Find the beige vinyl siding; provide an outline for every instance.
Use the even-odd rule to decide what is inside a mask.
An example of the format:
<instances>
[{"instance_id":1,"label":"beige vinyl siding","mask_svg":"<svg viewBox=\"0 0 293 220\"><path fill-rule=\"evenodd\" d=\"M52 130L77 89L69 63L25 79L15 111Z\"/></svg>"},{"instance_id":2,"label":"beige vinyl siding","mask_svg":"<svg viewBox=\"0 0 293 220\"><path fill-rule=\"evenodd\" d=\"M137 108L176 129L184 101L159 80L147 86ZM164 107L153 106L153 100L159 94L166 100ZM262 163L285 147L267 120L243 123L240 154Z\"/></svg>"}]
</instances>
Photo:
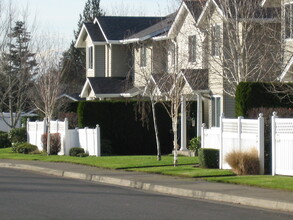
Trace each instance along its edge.
<instances>
[{"instance_id":1,"label":"beige vinyl siding","mask_svg":"<svg viewBox=\"0 0 293 220\"><path fill-rule=\"evenodd\" d=\"M151 44L145 44L146 50L146 65L145 67L141 67L141 49L140 45L136 45L138 46L134 49L134 85L138 87L145 86L147 81L149 78L152 72L152 50L153 48Z\"/></svg>"},{"instance_id":2,"label":"beige vinyl siding","mask_svg":"<svg viewBox=\"0 0 293 220\"><path fill-rule=\"evenodd\" d=\"M102 46L95 46L94 53L95 54L94 59L95 73L95 77L105 77L105 47L104 45Z\"/></svg>"},{"instance_id":3,"label":"beige vinyl siding","mask_svg":"<svg viewBox=\"0 0 293 220\"><path fill-rule=\"evenodd\" d=\"M127 46L119 45L112 45L112 70L111 77L126 77L130 69L129 62L130 57L129 56L129 52Z\"/></svg>"},{"instance_id":4,"label":"beige vinyl siding","mask_svg":"<svg viewBox=\"0 0 293 220\"><path fill-rule=\"evenodd\" d=\"M211 35L210 33L209 46L209 83L210 89L213 95L223 95L223 79L222 75L223 73L221 47L220 50L220 56L212 56L211 54L211 50L212 42ZM223 24L222 19L217 10L214 10L214 12L211 17L210 24L209 23L210 30L216 25L220 25L220 37L222 44L223 42Z\"/></svg>"},{"instance_id":5,"label":"beige vinyl siding","mask_svg":"<svg viewBox=\"0 0 293 220\"><path fill-rule=\"evenodd\" d=\"M178 68L181 69L200 69L204 67L202 67L203 59L202 53L203 45L202 47L203 36L202 32L195 27L195 21L193 17L190 13L187 13L186 17L180 29L176 39L178 52L177 50L178 60ZM196 43L195 47L196 47L195 61L193 62L192 63L189 59L189 39L190 37L194 37L196 39Z\"/></svg>"},{"instance_id":6,"label":"beige vinyl siding","mask_svg":"<svg viewBox=\"0 0 293 220\"><path fill-rule=\"evenodd\" d=\"M160 41L158 42L153 42L153 47L152 58L153 62L152 71L154 73L166 72L168 63L167 65L168 60L167 56L167 47L168 43L165 41Z\"/></svg>"},{"instance_id":7,"label":"beige vinyl siding","mask_svg":"<svg viewBox=\"0 0 293 220\"><path fill-rule=\"evenodd\" d=\"M94 69L90 69L89 66L89 49L92 45L93 46L92 42L89 36L87 36L85 42L86 40L86 77L93 77L95 76ZM95 61L94 62L94 57L93 60L93 65Z\"/></svg>"}]
</instances>

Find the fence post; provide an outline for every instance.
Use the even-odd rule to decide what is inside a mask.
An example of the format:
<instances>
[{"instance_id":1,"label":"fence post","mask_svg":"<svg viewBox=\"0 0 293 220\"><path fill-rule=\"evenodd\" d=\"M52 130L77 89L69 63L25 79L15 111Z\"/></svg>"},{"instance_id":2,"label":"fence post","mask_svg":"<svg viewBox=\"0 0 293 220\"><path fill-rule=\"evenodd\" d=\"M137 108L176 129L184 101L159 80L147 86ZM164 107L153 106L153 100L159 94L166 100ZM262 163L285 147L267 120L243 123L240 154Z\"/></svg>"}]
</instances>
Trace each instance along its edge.
<instances>
[{"instance_id":1,"label":"fence post","mask_svg":"<svg viewBox=\"0 0 293 220\"><path fill-rule=\"evenodd\" d=\"M96 125L96 136L97 134L96 139L96 156L99 157L101 156L101 142L100 133L100 129L99 125Z\"/></svg>"},{"instance_id":2,"label":"fence post","mask_svg":"<svg viewBox=\"0 0 293 220\"><path fill-rule=\"evenodd\" d=\"M272 138L272 175L275 176L276 172L276 124L277 112L273 112L273 115L271 119L271 128L272 136L271 134Z\"/></svg>"},{"instance_id":3,"label":"fence post","mask_svg":"<svg viewBox=\"0 0 293 220\"><path fill-rule=\"evenodd\" d=\"M27 134L27 142L30 143L30 135L29 130L30 132L29 124L30 120L31 119L27 118L27 128L26 126Z\"/></svg>"},{"instance_id":4,"label":"fence post","mask_svg":"<svg viewBox=\"0 0 293 220\"><path fill-rule=\"evenodd\" d=\"M86 141L85 149L85 153L89 153L88 150L88 127L85 127L84 131L85 129L85 139L86 137L85 143Z\"/></svg>"},{"instance_id":5,"label":"fence post","mask_svg":"<svg viewBox=\"0 0 293 220\"><path fill-rule=\"evenodd\" d=\"M222 169L223 169L223 120L225 117L223 112L220 118L220 153L219 164L219 168Z\"/></svg>"},{"instance_id":6,"label":"fence post","mask_svg":"<svg viewBox=\"0 0 293 220\"><path fill-rule=\"evenodd\" d=\"M263 175L264 173L264 141L264 121L263 114L261 113L259 114L258 123L258 147L260 163L260 174Z\"/></svg>"},{"instance_id":7,"label":"fence post","mask_svg":"<svg viewBox=\"0 0 293 220\"><path fill-rule=\"evenodd\" d=\"M243 117L241 116L239 117L238 118L238 148L241 152L241 140L242 126L242 121Z\"/></svg>"},{"instance_id":8,"label":"fence post","mask_svg":"<svg viewBox=\"0 0 293 220\"><path fill-rule=\"evenodd\" d=\"M201 148L205 148L205 131L206 125L204 122L201 127Z\"/></svg>"}]
</instances>

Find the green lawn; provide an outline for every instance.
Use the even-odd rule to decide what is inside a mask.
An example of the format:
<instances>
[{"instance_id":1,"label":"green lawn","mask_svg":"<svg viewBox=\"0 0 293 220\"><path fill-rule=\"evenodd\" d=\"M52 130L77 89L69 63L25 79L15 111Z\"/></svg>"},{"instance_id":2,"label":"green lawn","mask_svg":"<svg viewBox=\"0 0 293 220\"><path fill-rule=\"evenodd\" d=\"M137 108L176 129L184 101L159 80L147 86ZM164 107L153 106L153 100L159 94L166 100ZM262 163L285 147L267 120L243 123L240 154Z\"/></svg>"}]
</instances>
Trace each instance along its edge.
<instances>
[{"instance_id":1,"label":"green lawn","mask_svg":"<svg viewBox=\"0 0 293 220\"><path fill-rule=\"evenodd\" d=\"M264 188L277 189L284 190L293 191L293 177L281 176L271 176L267 175L267 176L260 175L258 176L247 176L219 177L215 177L205 178L205 180L209 181L225 183L239 184L244 185L255 186Z\"/></svg>"},{"instance_id":2,"label":"green lawn","mask_svg":"<svg viewBox=\"0 0 293 220\"><path fill-rule=\"evenodd\" d=\"M0 159L6 159L29 160L36 160L48 162L65 162L79 164L87 165L96 167L116 169L125 169L141 167L167 166L172 166L173 162L173 156L163 156L161 161L157 161L155 156L116 156L94 157L87 157L83 158L66 156L57 156L35 155L28 155L13 153L10 147L5 149L0 149ZM178 162L179 165L190 165L198 163L198 157L179 157Z\"/></svg>"},{"instance_id":3,"label":"green lawn","mask_svg":"<svg viewBox=\"0 0 293 220\"><path fill-rule=\"evenodd\" d=\"M177 176L194 178L205 177L226 176L236 175L231 172L232 171L226 170L212 169L208 169L198 168L191 165L182 165L184 166L172 167L174 166L162 167L157 167L137 168L128 169L126 170L132 171L145 172L149 173L153 173L167 175Z\"/></svg>"}]
</instances>

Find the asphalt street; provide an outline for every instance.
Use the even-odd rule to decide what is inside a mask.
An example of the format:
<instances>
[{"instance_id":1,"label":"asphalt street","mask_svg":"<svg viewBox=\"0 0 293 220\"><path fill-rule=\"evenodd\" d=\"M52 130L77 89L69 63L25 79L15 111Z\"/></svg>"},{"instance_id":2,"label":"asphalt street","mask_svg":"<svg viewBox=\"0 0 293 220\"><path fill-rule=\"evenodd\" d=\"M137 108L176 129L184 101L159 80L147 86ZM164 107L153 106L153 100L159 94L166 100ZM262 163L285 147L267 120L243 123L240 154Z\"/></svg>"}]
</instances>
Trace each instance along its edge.
<instances>
[{"instance_id":1,"label":"asphalt street","mask_svg":"<svg viewBox=\"0 0 293 220\"><path fill-rule=\"evenodd\" d=\"M90 182L42 175L25 171L10 169L0 169L0 219L102 219L207 219L264 219L268 220L272 219L276 220L281 219L293 219L293 215L289 214L239 206L189 199L173 197L126 188L107 185L97 184Z\"/></svg>"}]
</instances>

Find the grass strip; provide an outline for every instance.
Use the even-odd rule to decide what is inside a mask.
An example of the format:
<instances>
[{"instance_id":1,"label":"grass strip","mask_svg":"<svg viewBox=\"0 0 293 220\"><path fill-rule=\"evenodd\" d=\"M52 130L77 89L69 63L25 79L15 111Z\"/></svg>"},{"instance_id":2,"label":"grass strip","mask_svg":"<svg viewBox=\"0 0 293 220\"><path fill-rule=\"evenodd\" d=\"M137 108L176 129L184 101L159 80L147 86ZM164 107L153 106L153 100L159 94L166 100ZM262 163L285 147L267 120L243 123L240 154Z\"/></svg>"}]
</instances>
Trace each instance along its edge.
<instances>
[{"instance_id":1,"label":"grass strip","mask_svg":"<svg viewBox=\"0 0 293 220\"><path fill-rule=\"evenodd\" d=\"M128 171L132 171L143 172L159 174L175 176L187 177L192 178L209 177L214 176L212 177L219 176L226 176L235 175L234 173L229 170L210 169L198 168L191 165L181 165L183 166L172 167L174 166L162 167L155 167L141 168L137 168L127 169Z\"/></svg>"},{"instance_id":2,"label":"grass strip","mask_svg":"<svg viewBox=\"0 0 293 220\"><path fill-rule=\"evenodd\" d=\"M254 176L237 176L217 177L203 178L208 181L224 183L237 184L243 185L254 186L263 188L276 189L289 191L293 191L293 177L281 176L258 175Z\"/></svg>"},{"instance_id":3,"label":"grass strip","mask_svg":"<svg viewBox=\"0 0 293 220\"><path fill-rule=\"evenodd\" d=\"M96 167L115 169L125 169L143 167L171 166L172 166L173 162L173 156L163 156L161 161L157 161L156 156L115 156L93 157L86 157L80 158L82 157L60 156L49 156L37 154L38 155L30 155L13 153L10 147L5 149L0 149L0 159L30 160L34 160L48 162L62 162L78 164L86 165ZM198 163L198 157L179 157L178 161L179 165L183 165L194 164Z\"/></svg>"}]
</instances>

